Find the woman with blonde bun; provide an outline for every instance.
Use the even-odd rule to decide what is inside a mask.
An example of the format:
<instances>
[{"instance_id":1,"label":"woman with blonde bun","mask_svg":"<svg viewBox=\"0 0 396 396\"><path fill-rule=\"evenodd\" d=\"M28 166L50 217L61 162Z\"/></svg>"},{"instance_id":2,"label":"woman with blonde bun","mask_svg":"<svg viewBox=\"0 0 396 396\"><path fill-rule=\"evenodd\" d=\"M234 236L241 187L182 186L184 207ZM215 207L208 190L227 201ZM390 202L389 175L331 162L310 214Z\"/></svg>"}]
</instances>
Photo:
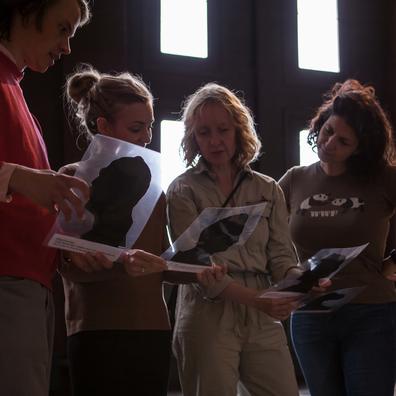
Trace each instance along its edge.
<instances>
[{"instance_id":1,"label":"woman with blonde bun","mask_svg":"<svg viewBox=\"0 0 396 396\"><path fill-rule=\"evenodd\" d=\"M68 340L68 351L73 395L129 395L134 394L152 396L166 395L168 379L171 336L167 310L162 293L162 272L165 267L157 256L167 248L165 198L162 194L140 236L132 248L131 257L132 261L127 273L123 267L115 266L111 269L87 274L70 264L75 261L96 263L97 257L67 252L61 268L64 283L66 320ZM65 96L74 110L82 131L89 135L102 134L144 147L150 142L152 137L153 111L153 97L146 85L140 78L129 73L113 75L100 73L90 67L68 76Z\"/></svg>"}]
</instances>

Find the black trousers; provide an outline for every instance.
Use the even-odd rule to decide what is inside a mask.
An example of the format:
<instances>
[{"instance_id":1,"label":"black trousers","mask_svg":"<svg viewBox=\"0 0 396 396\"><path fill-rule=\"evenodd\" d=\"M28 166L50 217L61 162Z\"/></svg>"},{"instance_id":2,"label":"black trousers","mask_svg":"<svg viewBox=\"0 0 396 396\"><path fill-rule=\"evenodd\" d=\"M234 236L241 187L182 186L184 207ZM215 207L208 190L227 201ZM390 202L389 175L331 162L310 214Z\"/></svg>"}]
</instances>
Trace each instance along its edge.
<instances>
[{"instance_id":1,"label":"black trousers","mask_svg":"<svg viewBox=\"0 0 396 396\"><path fill-rule=\"evenodd\" d=\"M167 390L170 360L171 340L171 332L156 330L101 330L99 331L84 331L68 337L68 352L72 391L73 396L122 396L126 395L147 396L166 396Z\"/></svg>"}]
</instances>

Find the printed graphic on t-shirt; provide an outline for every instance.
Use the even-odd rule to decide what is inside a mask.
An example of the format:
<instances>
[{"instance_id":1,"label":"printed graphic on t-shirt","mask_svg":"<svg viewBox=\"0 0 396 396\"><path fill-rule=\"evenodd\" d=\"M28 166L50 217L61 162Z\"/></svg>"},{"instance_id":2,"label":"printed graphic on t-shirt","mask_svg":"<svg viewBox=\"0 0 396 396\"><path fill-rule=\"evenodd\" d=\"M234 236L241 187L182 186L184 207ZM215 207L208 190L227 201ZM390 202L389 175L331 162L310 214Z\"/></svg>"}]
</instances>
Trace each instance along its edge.
<instances>
[{"instance_id":1,"label":"printed graphic on t-shirt","mask_svg":"<svg viewBox=\"0 0 396 396\"><path fill-rule=\"evenodd\" d=\"M319 193L311 196L302 201L299 208L295 213L299 215L319 218L326 217L333 217L353 211L358 211L362 212L364 209L365 203L360 197L344 197L334 196L330 193Z\"/></svg>"}]
</instances>

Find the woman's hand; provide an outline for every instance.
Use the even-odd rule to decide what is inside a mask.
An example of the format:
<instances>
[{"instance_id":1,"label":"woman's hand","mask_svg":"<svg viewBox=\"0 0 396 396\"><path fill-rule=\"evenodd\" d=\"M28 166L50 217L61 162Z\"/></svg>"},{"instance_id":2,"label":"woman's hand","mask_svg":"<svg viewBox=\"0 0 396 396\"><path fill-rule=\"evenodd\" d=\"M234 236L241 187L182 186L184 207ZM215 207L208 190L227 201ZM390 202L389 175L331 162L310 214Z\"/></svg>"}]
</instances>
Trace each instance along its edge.
<instances>
[{"instance_id":1,"label":"woman's hand","mask_svg":"<svg viewBox=\"0 0 396 396\"><path fill-rule=\"evenodd\" d=\"M386 278L391 281L396 282L396 273L391 274L387 275L386 274Z\"/></svg>"},{"instance_id":2,"label":"woman's hand","mask_svg":"<svg viewBox=\"0 0 396 396\"><path fill-rule=\"evenodd\" d=\"M199 283L203 286L207 288L209 288L213 286L218 282L222 280L227 272L227 268L225 266L221 265L214 264L209 268L199 273L197 273L197 278Z\"/></svg>"},{"instance_id":3,"label":"woman's hand","mask_svg":"<svg viewBox=\"0 0 396 396\"><path fill-rule=\"evenodd\" d=\"M160 257L142 250L136 249L130 249L120 257L121 262L123 263L126 271L129 275L133 277L142 276L154 273L161 272L167 269L166 261Z\"/></svg>"},{"instance_id":4,"label":"woman's hand","mask_svg":"<svg viewBox=\"0 0 396 396\"><path fill-rule=\"evenodd\" d=\"M51 212L55 212L62 211L67 221L71 218L73 207L79 217L82 218L84 213L84 206L89 197L89 187L87 183L81 179L74 177L60 174L50 170L37 170L18 165L12 173L9 183L9 189L11 193L16 192L30 199L37 204L47 209ZM77 189L81 191L83 195L83 200L72 191L72 189Z\"/></svg>"},{"instance_id":5,"label":"woman's hand","mask_svg":"<svg viewBox=\"0 0 396 396\"><path fill-rule=\"evenodd\" d=\"M65 261L70 265L74 265L80 269L88 273L112 268L114 264L112 261L108 260L104 254L98 252L94 254L88 253L78 253L67 251L63 251L62 254Z\"/></svg>"},{"instance_id":6,"label":"woman's hand","mask_svg":"<svg viewBox=\"0 0 396 396\"><path fill-rule=\"evenodd\" d=\"M326 292L328 288L332 285L332 283L331 279L327 278L321 278L318 280L318 284L313 286L311 290L312 291L316 293L321 293ZM303 273L303 271L299 268L292 268L287 274L287 275L285 279L297 279L301 277Z\"/></svg>"},{"instance_id":7,"label":"woman's hand","mask_svg":"<svg viewBox=\"0 0 396 396\"><path fill-rule=\"evenodd\" d=\"M64 174L70 176L74 176L77 171L79 167L79 163L77 162L75 163L73 163L67 164L61 167L58 171L59 174Z\"/></svg>"},{"instance_id":8,"label":"woman's hand","mask_svg":"<svg viewBox=\"0 0 396 396\"><path fill-rule=\"evenodd\" d=\"M318 282L318 286L314 286L311 290L314 292L318 293L322 293L326 292L328 288L332 285L332 283L331 279L325 278L320 278Z\"/></svg>"},{"instance_id":9,"label":"woman's hand","mask_svg":"<svg viewBox=\"0 0 396 396\"><path fill-rule=\"evenodd\" d=\"M259 310L278 320L286 320L290 316L291 312L297 309L299 305L301 298L300 296L290 297L276 298L272 298L260 297L256 296L254 303L254 307ZM257 294L262 294L262 291Z\"/></svg>"},{"instance_id":10,"label":"woman's hand","mask_svg":"<svg viewBox=\"0 0 396 396\"><path fill-rule=\"evenodd\" d=\"M153 254L137 249L131 249L122 255L119 260L124 266L127 273L133 277L147 275L152 273L161 272L167 269L166 262L161 258ZM63 258L69 265L73 265L86 272L91 272L109 269L113 267L114 263L106 258L104 254L96 252L95 254L87 253L63 252Z\"/></svg>"},{"instance_id":11,"label":"woman's hand","mask_svg":"<svg viewBox=\"0 0 396 396\"><path fill-rule=\"evenodd\" d=\"M384 261L383 265L382 274L387 279L391 281L396 282L396 263L389 257ZM390 252L393 253L393 252L394 251Z\"/></svg>"}]
</instances>

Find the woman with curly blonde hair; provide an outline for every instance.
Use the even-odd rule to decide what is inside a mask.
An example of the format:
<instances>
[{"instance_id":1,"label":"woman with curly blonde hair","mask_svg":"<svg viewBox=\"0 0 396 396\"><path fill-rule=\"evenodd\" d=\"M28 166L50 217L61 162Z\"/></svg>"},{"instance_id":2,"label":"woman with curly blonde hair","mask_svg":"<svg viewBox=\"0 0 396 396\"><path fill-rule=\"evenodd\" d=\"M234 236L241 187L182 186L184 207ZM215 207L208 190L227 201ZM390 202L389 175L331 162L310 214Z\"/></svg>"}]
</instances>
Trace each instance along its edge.
<instances>
[{"instance_id":1,"label":"woman with curly blonde hair","mask_svg":"<svg viewBox=\"0 0 396 396\"><path fill-rule=\"evenodd\" d=\"M296 259L288 231L286 206L280 188L274 180L251 169L249 164L257 158L261 145L256 133L252 116L249 110L233 92L217 84L211 83L202 87L187 99L183 113L185 132L182 144L185 161L190 169L173 181L167 193L169 223L173 240L181 235L204 209L210 207L240 207L267 202L257 226L244 245L232 245L212 255L214 262L223 263L228 269L228 273L205 288L185 284L179 288L173 345L177 361L184 396L235 395L239 381L247 388L252 396L270 395L295 396L298 392L292 362L280 319L288 317L295 304L293 297L274 300L257 298L258 293L269 286L268 279L269 272L274 282L284 278L287 273L296 271ZM213 246L216 242L216 233L211 240Z\"/></svg>"},{"instance_id":2,"label":"woman with curly blonde hair","mask_svg":"<svg viewBox=\"0 0 396 396\"><path fill-rule=\"evenodd\" d=\"M192 166L199 155L199 149L194 138L194 123L196 111L200 112L204 103L217 103L221 104L231 117L235 125L237 149L234 159L237 166L244 167L257 159L261 147L261 143L258 138L255 129L254 121L249 110L236 95L226 88L217 84L209 83L196 92L186 103L183 115L183 119L185 126L185 135L182 140L182 145L185 155L185 161L187 166Z\"/></svg>"}]
</instances>

